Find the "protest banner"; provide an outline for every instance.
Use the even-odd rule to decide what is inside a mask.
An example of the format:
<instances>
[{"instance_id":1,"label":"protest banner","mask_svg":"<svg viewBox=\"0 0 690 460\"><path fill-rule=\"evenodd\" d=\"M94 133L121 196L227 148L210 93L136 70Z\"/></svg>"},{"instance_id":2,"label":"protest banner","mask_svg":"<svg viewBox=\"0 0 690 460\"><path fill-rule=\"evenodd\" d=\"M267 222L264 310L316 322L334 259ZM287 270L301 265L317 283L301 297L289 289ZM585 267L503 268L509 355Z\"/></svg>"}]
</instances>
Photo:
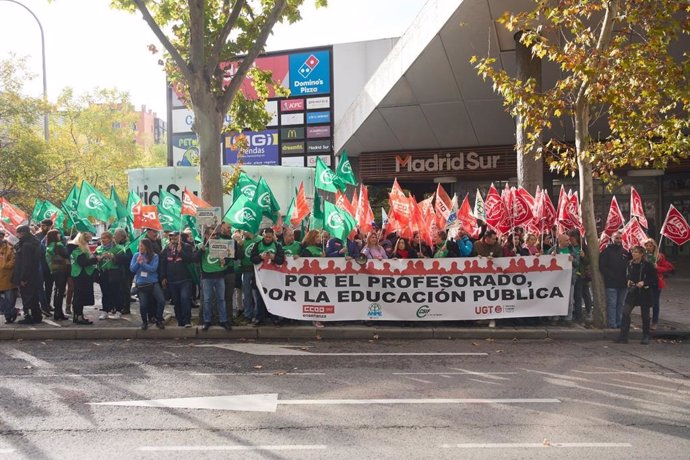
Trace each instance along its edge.
<instances>
[{"instance_id":1,"label":"protest banner","mask_svg":"<svg viewBox=\"0 0 690 460\"><path fill-rule=\"evenodd\" d=\"M255 267L257 285L270 312L281 317L303 320L334 321L354 320L437 321L469 320L567 315L570 294L572 265L567 255L496 258L401 259L383 260L369 260L360 266L356 261L339 258L288 258L282 266L264 263Z\"/></svg>"},{"instance_id":2,"label":"protest banner","mask_svg":"<svg viewBox=\"0 0 690 460\"><path fill-rule=\"evenodd\" d=\"M207 208L197 208L196 213L197 211L196 217L197 221L196 222L197 227L216 228L220 224L221 220L221 207L209 207Z\"/></svg>"},{"instance_id":3,"label":"protest banner","mask_svg":"<svg viewBox=\"0 0 690 460\"><path fill-rule=\"evenodd\" d=\"M221 239L209 239L208 242L209 257L218 259L227 258L234 258L234 245L230 244L235 240Z\"/></svg>"}]
</instances>

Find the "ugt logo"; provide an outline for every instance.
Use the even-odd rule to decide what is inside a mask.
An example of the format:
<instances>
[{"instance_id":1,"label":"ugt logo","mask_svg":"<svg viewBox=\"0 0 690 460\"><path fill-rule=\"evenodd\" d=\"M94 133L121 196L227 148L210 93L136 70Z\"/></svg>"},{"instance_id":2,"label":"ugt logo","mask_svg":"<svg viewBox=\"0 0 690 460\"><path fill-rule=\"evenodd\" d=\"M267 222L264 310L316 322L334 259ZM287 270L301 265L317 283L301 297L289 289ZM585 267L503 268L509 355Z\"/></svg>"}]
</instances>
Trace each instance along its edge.
<instances>
[{"instance_id":1,"label":"ugt logo","mask_svg":"<svg viewBox=\"0 0 690 460\"><path fill-rule=\"evenodd\" d=\"M318 65L320 61L312 54L311 54L298 70L299 74L304 78L308 77Z\"/></svg>"}]
</instances>

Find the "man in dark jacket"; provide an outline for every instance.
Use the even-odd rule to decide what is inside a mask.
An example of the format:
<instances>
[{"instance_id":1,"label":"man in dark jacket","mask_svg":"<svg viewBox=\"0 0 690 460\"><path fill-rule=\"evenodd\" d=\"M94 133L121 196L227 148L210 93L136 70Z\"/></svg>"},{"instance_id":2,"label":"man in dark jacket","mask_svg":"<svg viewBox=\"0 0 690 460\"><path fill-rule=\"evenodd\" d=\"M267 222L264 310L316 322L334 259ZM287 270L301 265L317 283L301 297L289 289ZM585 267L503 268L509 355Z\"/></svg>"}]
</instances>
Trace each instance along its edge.
<instances>
[{"instance_id":1,"label":"man in dark jacket","mask_svg":"<svg viewBox=\"0 0 690 460\"><path fill-rule=\"evenodd\" d=\"M650 341L650 312L653 302L653 293L652 288L658 281L656 269L653 264L645 260L645 249L639 245L633 247L631 253L632 258L627 267L626 276L627 295L625 301L625 305L622 317L620 333L616 343L627 343L631 320L631 312L636 306L640 306L642 319L643 333L643 338L641 342L644 345L648 345Z\"/></svg>"},{"instance_id":2,"label":"man in dark jacket","mask_svg":"<svg viewBox=\"0 0 690 460\"><path fill-rule=\"evenodd\" d=\"M251 262L255 265L265 262L271 262L277 265L281 265L285 262L284 251L280 243L275 240L275 235L272 228L268 227L262 231L263 238L254 245L251 252ZM252 323L253 326L259 326L264 322L267 312L266 306L261 292L258 291L258 288L255 283L254 288L256 292L254 294L257 300L255 312L255 317Z\"/></svg>"},{"instance_id":3,"label":"man in dark jacket","mask_svg":"<svg viewBox=\"0 0 690 460\"><path fill-rule=\"evenodd\" d=\"M42 262L42 253L39 241L32 235L28 226L24 225L18 227L16 231L19 241L15 248L16 252L16 260L12 278L12 283L19 287L20 294L24 310L24 318L16 323L20 324L34 324L42 322L42 315L39 302L43 281L40 275L40 265Z\"/></svg>"},{"instance_id":4,"label":"man in dark jacket","mask_svg":"<svg viewBox=\"0 0 690 460\"><path fill-rule=\"evenodd\" d=\"M163 287L168 289L172 297L173 301L176 318L180 327L191 328L192 288L192 279L187 264L194 262L194 250L191 244L180 241L180 236L178 232L171 232L168 236L168 243L161 253L160 260L162 266L161 270Z\"/></svg>"},{"instance_id":5,"label":"man in dark jacket","mask_svg":"<svg viewBox=\"0 0 690 460\"><path fill-rule=\"evenodd\" d=\"M621 324L623 309L627 288L626 270L631 257L631 253L624 249L622 245L622 233L616 232L612 237L612 242L601 252L599 264L600 271L604 280L606 293L607 311L607 324L609 328L619 328Z\"/></svg>"}]
</instances>

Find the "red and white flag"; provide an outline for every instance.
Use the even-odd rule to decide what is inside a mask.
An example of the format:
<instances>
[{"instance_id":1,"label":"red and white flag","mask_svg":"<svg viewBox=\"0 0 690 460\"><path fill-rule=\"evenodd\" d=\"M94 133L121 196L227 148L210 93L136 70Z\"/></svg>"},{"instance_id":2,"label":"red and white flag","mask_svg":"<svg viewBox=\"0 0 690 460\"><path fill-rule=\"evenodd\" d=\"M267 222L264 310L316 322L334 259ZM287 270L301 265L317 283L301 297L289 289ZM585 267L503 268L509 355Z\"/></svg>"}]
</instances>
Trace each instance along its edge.
<instances>
[{"instance_id":1,"label":"red and white flag","mask_svg":"<svg viewBox=\"0 0 690 460\"><path fill-rule=\"evenodd\" d=\"M197 212L197 208L206 208L211 207L211 205L192 193L185 187L182 197L182 202L181 215L189 215L196 216Z\"/></svg>"},{"instance_id":2,"label":"red and white flag","mask_svg":"<svg viewBox=\"0 0 690 460\"><path fill-rule=\"evenodd\" d=\"M302 221L310 212L309 204L306 198L304 190L304 186L302 182L300 184L291 216L287 216L292 226L298 226Z\"/></svg>"},{"instance_id":3,"label":"red and white flag","mask_svg":"<svg viewBox=\"0 0 690 460\"><path fill-rule=\"evenodd\" d=\"M345 210L354 218L356 214L355 208L352 202L348 199L346 195L338 190L336 190L336 203L335 203L337 207Z\"/></svg>"},{"instance_id":4,"label":"red and white flag","mask_svg":"<svg viewBox=\"0 0 690 460\"><path fill-rule=\"evenodd\" d=\"M433 236L438 231L433 204L434 197L432 196L420 202L417 205L422 221L419 227L420 240L431 247L433 243Z\"/></svg>"},{"instance_id":5,"label":"red and white flag","mask_svg":"<svg viewBox=\"0 0 690 460\"><path fill-rule=\"evenodd\" d=\"M437 224L439 228L445 228L448 218L452 211L452 202L449 196L445 190L439 182L437 187L435 203L435 209L437 217Z\"/></svg>"},{"instance_id":6,"label":"red and white flag","mask_svg":"<svg viewBox=\"0 0 690 460\"><path fill-rule=\"evenodd\" d=\"M599 239L599 252L601 253L611 242L611 236L607 234L603 231Z\"/></svg>"},{"instance_id":7,"label":"red and white flag","mask_svg":"<svg viewBox=\"0 0 690 460\"><path fill-rule=\"evenodd\" d=\"M158 217L158 210L156 205L141 205L140 201L133 209L133 217L134 215L133 226L136 229L141 229L150 228L155 230L162 231L163 229Z\"/></svg>"},{"instance_id":8,"label":"red and white flag","mask_svg":"<svg viewBox=\"0 0 690 460\"><path fill-rule=\"evenodd\" d=\"M0 218L8 219L12 225L12 226L17 227L24 224L28 223L28 217L26 213L19 208L16 207L3 197L0 197Z\"/></svg>"},{"instance_id":9,"label":"red and white flag","mask_svg":"<svg viewBox=\"0 0 690 460\"><path fill-rule=\"evenodd\" d=\"M644 211L644 209L641 198L639 194L634 187L631 187L630 210L630 217L631 221L636 216L639 222L645 229L648 228L648 223Z\"/></svg>"},{"instance_id":10,"label":"red and white flag","mask_svg":"<svg viewBox=\"0 0 690 460\"><path fill-rule=\"evenodd\" d=\"M404 228L409 226L411 215L410 202L396 180L395 178L393 186L389 195L389 202L390 206L388 218L389 226L389 233L396 231L402 231Z\"/></svg>"},{"instance_id":11,"label":"red and white flag","mask_svg":"<svg viewBox=\"0 0 690 460\"><path fill-rule=\"evenodd\" d=\"M647 238L648 238L644 230L636 219L631 219L625 226L622 232L622 242L623 246L626 250L630 250L634 246L643 245Z\"/></svg>"},{"instance_id":12,"label":"red and white flag","mask_svg":"<svg viewBox=\"0 0 690 460\"><path fill-rule=\"evenodd\" d=\"M612 235L621 228L624 224L624 218L621 210L618 204L615 196L613 196L603 232L607 235Z\"/></svg>"},{"instance_id":13,"label":"red and white flag","mask_svg":"<svg viewBox=\"0 0 690 460\"><path fill-rule=\"evenodd\" d=\"M516 226L524 226L530 223L534 216L533 209L535 201L534 197L531 196L529 192L522 187L518 187L513 193L512 201L513 225Z\"/></svg>"},{"instance_id":14,"label":"red and white flag","mask_svg":"<svg viewBox=\"0 0 690 460\"><path fill-rule=\"evenodd\" d=\"M463 200L459 210L457 214L459 224L464 231L472 238L478 238L480 230L477 224L477 219L473 216L471 208L469 204L468 195L466 195Z\"/></svg>"},{"instance_id":15,"label":"red and white flag","mask_svg":"<svg viewBox=\"0 0 690 460\"><path fill-rule=\"evenodd\" d=\"M672 205L671 205L668 212L661 229L661 234L679 246L684 244L690 240L690 227L682 214Z\"/></svg>"},{"instance_id":16,"label":"red and white flag","mask_svg":"<svg viewBox=\"0 0 690 460\"><path fill-rule=\"evenodd\" d=\"M558 217L559 226L563 228L563 233L568 230L573 229L578 229L582 235L583 229L582 221L580 216L579 201L577 192L575 192L566 197L563 205L560 210L559 219Z\"/></svg>"},{"instance_id":17,"label":"red and white flag","mask_svg":"<svg viewBox=\"0 0 690 460\"><path fill-rule=\"evenodd\" d=\"M511 227L510 222L509 214L504 202L492 183L486 197L484 203L486 223L498 233L503 234L509 231Z\"/></svg>"},{"instance_id":18,"label":"red and white flag","mask_svg":"<svg viewBox=\"0 0 690 460\"><path fill-rule=\"evenodd\" d=\"M368 198L368 188L360 184L360 192L358 197L358 201L355 219L359 228L365 235L373 230L372 222L374 219L374 214Z\"/></svg>"}]
</instances>

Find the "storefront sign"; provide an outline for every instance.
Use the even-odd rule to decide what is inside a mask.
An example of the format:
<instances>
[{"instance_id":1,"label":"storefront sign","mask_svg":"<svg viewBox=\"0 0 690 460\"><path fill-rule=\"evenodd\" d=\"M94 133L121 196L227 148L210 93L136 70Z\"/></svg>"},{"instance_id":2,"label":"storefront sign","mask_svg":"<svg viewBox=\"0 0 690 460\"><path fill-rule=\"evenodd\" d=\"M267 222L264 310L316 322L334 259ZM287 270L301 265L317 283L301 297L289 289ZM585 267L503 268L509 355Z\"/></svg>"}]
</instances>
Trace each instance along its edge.
<instances>
[{"instance_id":1,"label":"storefront sign","mask_svg":"<svg viewBox=\"0 0 690 460\"><path fill-rule=\"evenodd\" d=\"M317 158L321 158L321 159L327 166L331 166L331 155L317 155L313 156L307 156L307 167L316 167Z\"/></svg>"},{"instance_id":2,"label":"storefront sign","mask_svg":"<svg viewBox=\"0 0 690 460\"><path fill-rule=\"evenodd\" d=\"M281 166L300 167L304 167L304 156L289 157L283 156L281 160Z\"/></svg>"},{"instance_id":3,"label":"storefront sign","mask_svg":"<svg viewBox=\"0 0 690 460\"><path fill-rule=\"evenodd\" d=\"M281 153L286 154L299 154L305 152L304 147L304 142L283 142L281 145Z\"/></svg>"},{"instance_id":4,"label":"storefront sign","mask_svg":"<svg viewBox=\"0 0 690 460\"><path fill-rule=\"evenodd\" d=\"M307 110L326 109L330 108L330 96L326 96L322 97L319 97L307 99L306 106Z\"/></svg>"},{"instance_id":5,"label":"storefront sign","mask_svg":"<svg viewBox=\"0 0 690 460\"><path fill-rule=\"evenodd\" d=\"M287 100L281 100L280 102L281 108L281 112L299 111L303 111L305 106L304 99L289 99Z\"/></svg>"},{"instance_id":6,"label":"storefront sign","mask_svg":"<svg viewBox=\"0 0 690 460\"><path fill-rule=\"evenodd\" d=\"M411 172L446 172L463 170L488 169L496 169L500 157L499 155L481 156L475 152L461 152L455 155L448 153L444 155L434 154L432 158L425 159L421 158L414 159L410 154L396 155L396 172L404 171Z\"/></svg>"},{"instance_id":7,"label":"storefront sign","mask_svg":"<svg viewBox=\"0 0 690 460\"><path fill-rule=\"evenodd\" d=\"M330 93L330 52L326 50L294 54L289 56L290 78L290 91L293 96L324 94Z\"/></svg>"},{"instance_id":8,"label":"storefront sign","mask_svg":"<svg viewBox=\"0 0 690 460\"><path fill-rule=\"evenodd\" d=\"M305 135L305 127L292 127L288 128L281 128L281 138L283 141L296 140L304 139Z\"/></svg>"},{"instance_id":9,"label":"storefront sign","mask_svg":"<svg viewBox=\"0 0 690 460\"><path fill-rule=\"evenodd\" d=\"M252 132L250 131L240 134L246 138L247 148L243 156L243 163L254 165L278 165L278 130L265 130L260 132ZM237 144L239 133L231 136L225 136L224 145L224 164L232 164L237 163L238 159L239 147Z\"/></svg>"},{"instance_id":10,"label":"storefront sign","mask_svg":"<svg viewBox=\"0 0 690 460\"><path fill-rule=\"evenodd\" d=\"M319 112L307 112L307 124L330 123L331 119L331 115L329 111L323 111Z\"/></svg>"},{"instance_id":11,"label":"storefront sign","mask_svg":"<svg viewBox=\"0 0 690 460\"><path fill-rule=\"evenodd\" d=\"M317 141L307 141L307 153L323 153L331 151L331 140L321 140Z\"/></svg>"},{"instance_id":12,"label":"storefront sign","mask_svg":"<svg viewBox=\"0 0 690 460\"><path fill-rule=\"evenodd\" d=\"M325 126L311 126L307 127L307 138L323 138L330 137L331 133L330 125Z\"/></svg>"},{"instance_id":13,"label":"storefront sign","mask_svg":"<svg viewBox=\"0 0 690 460\"><path fill-rule=\"evenodd\" d=\"M255 267L257 284L269 311L274 315L301 320L340 321L367 320L444 321L567 315L572 266L567 255L551 256L502 258L495 259L477 258L370 260L361 266L356 261L339 258L287 258L282 267L267 263Z\"/></svg>"},{"instance_id":14,"label":"storefront sign","mask_svg":"<svg viewBox=\"0 0 690 460\"><path fill-rule=\"evenodd\" d=\"M302 125L304 124L304 113L296 113L292 114L281 114L281 126Z\"/></svg>"}]
</instances>

